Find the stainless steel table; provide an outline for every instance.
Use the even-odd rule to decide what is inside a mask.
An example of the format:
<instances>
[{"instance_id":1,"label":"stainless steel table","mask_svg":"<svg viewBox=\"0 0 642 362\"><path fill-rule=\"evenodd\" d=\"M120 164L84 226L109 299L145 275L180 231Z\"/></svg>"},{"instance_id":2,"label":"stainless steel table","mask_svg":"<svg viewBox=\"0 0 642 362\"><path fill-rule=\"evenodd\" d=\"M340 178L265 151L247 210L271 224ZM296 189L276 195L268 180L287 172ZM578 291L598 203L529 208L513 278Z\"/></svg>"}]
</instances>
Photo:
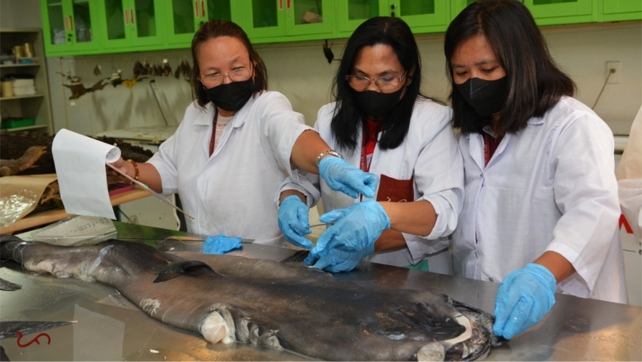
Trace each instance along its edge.
<instances>
[{"instance_id":1,"label":"stainless steel table","mask_svg":"<svg viewBox=\"0 0 642 362\"><path fill-rule=\"evenodd\" d=\"M19 360L307 360L292 353L268 350L239 344L231 346L209 344L196 334L169 326L150 318L112 288L98 283L89 283L74 279L56 279L47 275L25 274L15 267L0 269L0 278L23 285L21 290L10 292L0 291L0 321L22 320L77 321L73 324L44 331L48 337L29 334L20 339L8 338L0 341L10 359ZM552 310L541 323L510 341L504 346L492 350L487 360L642 360L642 308L557 294L557 301ZM355 271L335 276L365 286L371 285L422 290L447 294L455 299L492 312L498 284L374 264L362 263ZM202 236L174 231L114 222L118 231L118 239L147 243L167 251L200 251ZM243 243L243 250L233 254L280 261L293 256L296 250Z\"/></svg>"}]
</instances>

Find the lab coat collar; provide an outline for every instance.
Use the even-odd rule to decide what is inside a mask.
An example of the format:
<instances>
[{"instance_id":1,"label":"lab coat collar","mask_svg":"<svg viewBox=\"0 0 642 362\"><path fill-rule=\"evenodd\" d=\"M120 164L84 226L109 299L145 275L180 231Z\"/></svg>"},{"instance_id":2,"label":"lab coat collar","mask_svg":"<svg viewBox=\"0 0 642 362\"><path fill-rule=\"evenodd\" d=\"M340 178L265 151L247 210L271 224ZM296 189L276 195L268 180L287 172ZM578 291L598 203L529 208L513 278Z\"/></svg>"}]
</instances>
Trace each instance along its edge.
<instances>
[{"instance_id":1,"label":"lab coat collar","mask_svg":"<svg viewBox=\"0 0 642 362\"><path fill-rule=\"evenodd\" d=\"M483 170L487 167L491 166L495 161L505 150L510 140L513 135L510 133L505 134L488 164L489 165L485 165L483 135L476 133L468 135L469 147L472 158L480 169ZM541 125L545 122L543 117L532 117L527 122L528 126ZM482 131L494 137L494 131L488 126Z\"/></svg>"},{"instance_id":2,"label":"lab coat collar","mask_svg":"<svg viewBox=\"0 0 642 362\"><path fill-rule=\"evenodd\" d=\"M484 139L482 134L478 133L468 135L469 148L470 152L472 158L479 168L481 170L491 166L499 156L503 153L507 146L513 134L508 133L504 135L501 141L490 160L487 166L485 163L485 158Z\"/></svg>"}]
</instances>

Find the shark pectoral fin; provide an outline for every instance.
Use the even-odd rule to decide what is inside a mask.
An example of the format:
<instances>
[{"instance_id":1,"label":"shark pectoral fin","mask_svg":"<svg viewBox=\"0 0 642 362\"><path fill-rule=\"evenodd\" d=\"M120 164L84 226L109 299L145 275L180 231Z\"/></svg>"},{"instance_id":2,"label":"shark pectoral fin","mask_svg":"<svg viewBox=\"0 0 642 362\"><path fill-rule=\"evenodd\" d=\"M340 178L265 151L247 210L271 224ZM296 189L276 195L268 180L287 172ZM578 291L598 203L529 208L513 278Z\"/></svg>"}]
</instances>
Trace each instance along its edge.
<instances>
[{"instance_id":1,"label":"shark pectoral fin","mask_svg":"<svg viewBox=\"0 0 642 362\"><path fill-rule=\"evenodd\" d=\"M199 271L207 270L213 273L216 273L210 266L200 261L184 261L182 262L172 263L164 268L160 271L158 277L154 281L154 283L164 282L183 275L188 274L195 271Z\"/></svg>"},{"instance_id":2,"label":"shark pectoral fin","mask_svg":"<svg viewBox=\"0 0 642 362\"><path fill-rule=\"evenodd\" d=\"M7 291L13 291L21 289L23 287L19 284L13 283L1 278L0 279L0 290Z\"/></svg>"}]
</instances>

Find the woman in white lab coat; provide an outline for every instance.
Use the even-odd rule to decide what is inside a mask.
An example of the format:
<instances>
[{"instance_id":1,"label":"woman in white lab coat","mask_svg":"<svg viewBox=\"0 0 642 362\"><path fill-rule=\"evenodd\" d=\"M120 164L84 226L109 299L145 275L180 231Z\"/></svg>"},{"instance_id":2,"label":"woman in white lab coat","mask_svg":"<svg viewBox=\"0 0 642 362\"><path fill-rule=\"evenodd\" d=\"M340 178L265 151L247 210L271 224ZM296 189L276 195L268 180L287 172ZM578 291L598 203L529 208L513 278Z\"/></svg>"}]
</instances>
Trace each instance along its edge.
<instances>
[{"instance_id":1,"label":"woman in white lab coat","mask_svg":"<svg viewBox=\"0 0 642 362\"><path fill-rule=\"evenodd\" d=\"M321 216L320 221L334 224L321 234L306 263L332 272L349 271L364 257L371 261L399 266L407 266L444 273L452 273L448 237L455 228L463 194L463 173L462 162L451 126L451 109L420 94L421 80L421 65L417 44L407 24L398 18L378 17L367 20L355 30L346 45L334 83L335 101L320 108L315 128L330 146L341 153L348 163L381 177L376 199L355 199L333 191L316 176L309 177L307 183L293 181L284 186L280 204L279 223L287 241L309 249L313 244L303 236L309 233L308 208L322 198L325 214Z\"/></svg>"},{"instance_id":2,"label":"woman in white lab coat","mask_svg":"<svg viewBox=\"0 0 642 362\"><path fill-rule=\"evenodd\" d=\"M365 173L335 157L327 157L330 149L314 130L304 124L303 116L293 111L290 102L280 93L267 90L267 73L262 60L252 47L246 34L238 25L228 21L213 20L201 26L192 40L193 72L193 93L196 99L186 110L184 118L174 135L160 145L158 152L144 165L118 160L115 165L131 176L149 185L152 189L165 194L178 193L186 212L194 216L194 220L186 218L188 232L206 235L219 235L252 239L257 243L279 245L283 240L277 224L277 211L274 205L274 196L287 174L296 179L299 171L320 173L323 178L334 182L337 189L354 194L363 193L372 195L376 186L376 177ZM332 158L318 165L317 158Z\"/></svg>"},{"instance_id":3,"label":"woman in white lab coat","mask_svg":"<svg viewBox=\"0 0 642 362\"><path fill-rule=\"evenodd\" d=\"M451 97L454 113L454 126L460 128L459 145L464 158L465 176L465 201L453 239L455 275L501 283L496 300L494 332L508 339L522 332L542 319L555 302L555 292L622 303L627 302L622 253L618 231L619 209L613 157L614 142L611 130L592 110L572 97L576 85L553 62L543 38L527 8L518 1L478 1L466 8L451 23L446 33L444 46L452 88Z\"/></svg>"}]
</instances>

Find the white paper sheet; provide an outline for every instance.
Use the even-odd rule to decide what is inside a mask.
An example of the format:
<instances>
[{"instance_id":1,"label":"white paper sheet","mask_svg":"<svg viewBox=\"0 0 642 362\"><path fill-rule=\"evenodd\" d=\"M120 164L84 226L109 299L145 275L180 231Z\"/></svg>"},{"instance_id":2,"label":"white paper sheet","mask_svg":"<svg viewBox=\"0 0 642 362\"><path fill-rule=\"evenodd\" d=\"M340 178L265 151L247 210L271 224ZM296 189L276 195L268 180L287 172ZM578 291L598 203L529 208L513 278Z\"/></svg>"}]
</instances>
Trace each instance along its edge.
<instances>
[{"instance_id":1,"label":"white paper sheet","mask_svg":"<svg viewBox=\"0 0 642 362\"><path fill-rule=\"evenodd\" d=\"M105 163L117 161L121 153L119 148L62 128L53 139L52 150L62 200L67 213L88 216L106 217L112 219L116 219L109 197L106 173Z\"/></svg>"}]
</instances>

